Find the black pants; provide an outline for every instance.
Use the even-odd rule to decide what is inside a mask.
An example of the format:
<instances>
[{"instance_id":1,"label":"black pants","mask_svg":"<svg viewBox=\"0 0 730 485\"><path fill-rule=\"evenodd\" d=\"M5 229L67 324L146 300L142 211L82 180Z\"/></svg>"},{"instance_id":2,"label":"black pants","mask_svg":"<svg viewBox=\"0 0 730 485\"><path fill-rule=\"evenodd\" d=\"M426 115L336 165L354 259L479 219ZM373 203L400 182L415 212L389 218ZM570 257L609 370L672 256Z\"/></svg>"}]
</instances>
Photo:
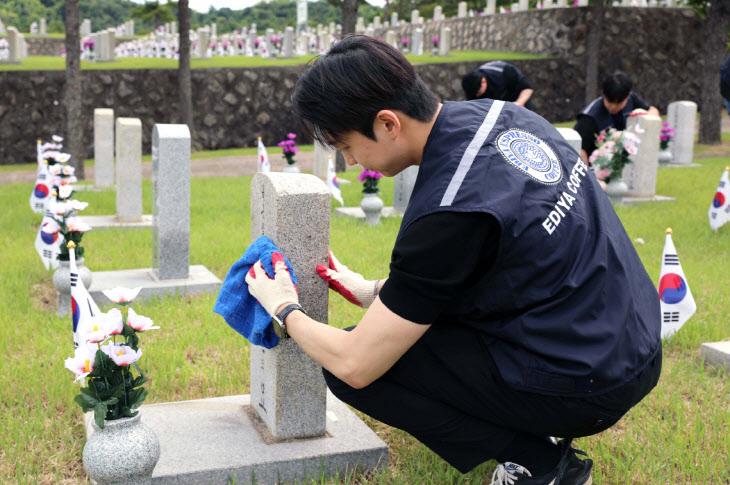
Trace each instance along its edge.
<instances>
[{"instance_id":1,"label":"black pants","mask_svg":"<svg viewBox=\"0 0 730 485\"><path fill-rule=\"evenodd\" d=\"M373 418L409 433L464 474L486 460L495 459L499 462L512 461L509 455L517 447L546 442L546 437L576 438L596 434L612 426L657 384L661 368L661 350L648 366L630 382L606 394L579 398L552 396L514 390L503 381L483 341L474 329L454 324L442 325L434 324L387 373L367 387L358 390L349 386L327 371L322 370L329 388L339 399Z\"/></svg>"}]
</instances>

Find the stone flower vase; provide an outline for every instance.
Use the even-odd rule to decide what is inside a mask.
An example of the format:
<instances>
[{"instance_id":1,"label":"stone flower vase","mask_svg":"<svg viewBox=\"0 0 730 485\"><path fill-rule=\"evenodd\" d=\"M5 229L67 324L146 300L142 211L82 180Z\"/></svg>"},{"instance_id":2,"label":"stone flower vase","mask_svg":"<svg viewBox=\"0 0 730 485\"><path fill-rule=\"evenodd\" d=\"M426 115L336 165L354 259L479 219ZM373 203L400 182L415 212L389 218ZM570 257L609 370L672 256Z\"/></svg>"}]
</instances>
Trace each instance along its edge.
<instances>
[{"instance_id":1,"label":"stone flower vase","mask_svg":"<svg viewBox=\"0 0 730 485\"><path fill-rule=\"evenodd\" d=\"M668 147L664 149L661 149L658 153L658 160L659 164L664 165L669 164L672 160L672 154L671 149Z\"/></svg>"},{"instance_id":2,"label":"stone flower vase","mask_svg":"<svg viewBox=\"0 0 730 485\"><path fill-rule=\"evenodd\" d=\"M365 193L360 205L361 208L365 214L365 221L369 224L378 224L384 204L381 198L375 193Z\"/></svg>"},{"instance_id":3,"label":"stone flower vase","mask_svg":"<svg viewBox=\"0 0 730 485\"><path fill-rule=\"evenodd\" d=\"M282 170L282 173L300 173L300 169L298 167L296 163L292 164L287 163Z\"/></svg>"},{"instance_id":4,"label":"stone flower vase","mask_svg":"<svg viewBox=\"0 0 730 485\"><path fill-rule=\"evenodd\" d=\"M611 179L606 188L606 193L611 201L615 205L622 205L624 197L626 196L629 190L627 184L620 178L615 179Z\"/></svg>"},{"instance_id":5,"label":"stone flower vase","mask_svg":"<svg viewBox=\"0 0 730 485\"><path fill-rule=\"evenodd\" d=\"M152 485L151 475L160 456L160 446L159 441L154 431L140 421L140 412L136 416L119 420L105 421L103 429L99 428L93 420L91 421L94 432L88 439L83 450L83 465L89 477L99 485Z\"/></svg>"},{"instance_id":6,"label":"stone flower vase","mask_svg":"<svg viewBox=\"0 0 730 485\"><path fill-rule=\"evenodd\" d=\"M59 261L60 266L53 275L53 284L57 290L59 306L56 314L60 317L68 315L71 311L71 294L70 271L70 261ZM76 259L76 263L80 277L86 289L90 288L92 281L92 273L84 264L84 257Z\"/></svg>"}]
</instances>

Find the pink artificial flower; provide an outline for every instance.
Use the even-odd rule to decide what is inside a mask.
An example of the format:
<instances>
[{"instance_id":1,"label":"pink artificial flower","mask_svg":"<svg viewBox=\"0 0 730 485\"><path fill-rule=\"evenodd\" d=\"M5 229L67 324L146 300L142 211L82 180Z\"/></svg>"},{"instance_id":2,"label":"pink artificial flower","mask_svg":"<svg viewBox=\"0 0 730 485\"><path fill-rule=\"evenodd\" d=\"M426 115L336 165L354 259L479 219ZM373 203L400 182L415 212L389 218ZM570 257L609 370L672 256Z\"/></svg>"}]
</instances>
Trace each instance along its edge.
<instances>
[{"instance_id":1,"label":"pink artificial flower","mask_svg":"<svg viewBox=\"0 0 730 485\"><path fill-rule=\"evenodd\" d=\"M293 133L288 133L287 136L290 140L295 140L297 135Z\"/></svg>"},{"instance_id":2,"label":"pink artificial flower","mask_svg":"<svg viewBox=\"0 0 730 485\"><path fill-rule=\"evenodd\" d=\"M111 343L100 348L107 355L119 366L127 366L137 361L142 355L141 349L135 350L126 345L116 345Z\"/></svg>"},{"instance_id":3,"label":"pink artificial flower","mask_svg":"<svg viewBox=\"0 0 730 485\"><path fill-rule=\"evenodd\" d=\"M603 180L610 176L611 172L609 169L602 169L597 172L596 173L596 178L599 180Z\"/></svg>"},{"instance_id":4,"label":"pink artificial flower","mask_svg":"<svg viewBox=\"0 0 730 485\"><path fill-rule=\"evenodd\" d=\"M92 230L91 226L84 222L78 217L69 217L66 221L66 226L70 232L86 232Z\"/></svg>"},{"instance_id":5,"label":"pink artificial flower","mask_svg":"<svg viewBox=\"0 0 730 485\"><path fill-rule=\"evenodd\" d=\"M80 335L81 342L85 343L100 343L107 340L113 328L112 324L106 314L102 314L83 320L76 332Z\"/></svg>"}]
</instances>

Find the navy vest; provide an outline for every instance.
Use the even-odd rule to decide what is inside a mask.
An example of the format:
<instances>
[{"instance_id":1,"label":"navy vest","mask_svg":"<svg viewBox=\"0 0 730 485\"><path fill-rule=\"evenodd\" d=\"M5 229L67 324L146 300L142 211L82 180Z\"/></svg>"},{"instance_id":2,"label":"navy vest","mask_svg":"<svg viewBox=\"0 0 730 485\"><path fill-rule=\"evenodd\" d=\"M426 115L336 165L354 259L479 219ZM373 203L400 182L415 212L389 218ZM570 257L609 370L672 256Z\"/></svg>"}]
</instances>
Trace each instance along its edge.
<instances>
[{"instance_id":1,"label":"navy vest","mask_svg":"<svg viewBox=\"0 0 730 485\"><path fill-rule=\"evenodd\" d=\"M503 61L492 61L484 64L478 68L486 77L488 86L486 95L489 94L488 98L495 99L503 99L506 93L506 90L504 76L504 68L508 64Z\"/></svg>"},{"instance_id":2,"label":"navy vest","mask_svg":"<svg viewBox=\"0 0 730 485\"><path fill-rule=\"evenodd\" d=\"M635 105L633 92L629 97L625 106L617 117L619 118L618 124L615 123L613 118L604 105L602 96L595 99L578 114L590 117L595 122L597 129L597 133L612 127L623 132L626 126L626 119L632 111L638 107Z\"/></svg>"},{"instance_id":3,"label":"navy vest","mask_svg":"<svg viewBox=\"0 0 730 485\"><path fill-rule=\"evenodd\" d=\"M658 295L610 202L592 174L557 130L540 116L509 103L487 99L464 102L445 102L430 135L398 237L415 221L424 216L441 211L483 212L493 215L501 226L501 239L496 263L478 282L454 299L448 314L441 315L436 323L458 321L478 329L484 335L490 352L505 381L514 388L547 394L575 396L602 393L617 387L639 372L660 347L660 312ZM469 264L453 254L454 264Z\"/></svg>"}]
</instances>

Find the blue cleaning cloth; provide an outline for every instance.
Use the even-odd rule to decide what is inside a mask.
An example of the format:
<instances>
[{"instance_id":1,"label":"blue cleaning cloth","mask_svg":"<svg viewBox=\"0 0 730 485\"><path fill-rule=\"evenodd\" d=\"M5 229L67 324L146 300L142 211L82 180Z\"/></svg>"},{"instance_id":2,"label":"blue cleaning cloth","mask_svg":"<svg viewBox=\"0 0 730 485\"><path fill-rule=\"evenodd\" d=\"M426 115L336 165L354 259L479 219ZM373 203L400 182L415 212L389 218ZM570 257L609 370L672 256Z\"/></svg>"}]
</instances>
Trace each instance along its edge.
<instances>
[{"instance_id":1,"label":"blue cleaning cloth","mask_svg":"<svg viewBox=\"0 0 730 485\"><path fill-rule=\"evenodd\" d=\"M224 318L229 325L253 344L270 349L278 344L279 338L275 333L272 322L272 318L259 302L250 294L245 278L251 267L260 260L263 267L269 276L273 277L275 273L271 259L274 252L282 253L267 236L261 236L248 247L244 254L230 269L223 283L213 310ZM289 270L293 282L296 286L297 280L290 262L285 256L285 262Z\"/></svg>"}]
</instances>

